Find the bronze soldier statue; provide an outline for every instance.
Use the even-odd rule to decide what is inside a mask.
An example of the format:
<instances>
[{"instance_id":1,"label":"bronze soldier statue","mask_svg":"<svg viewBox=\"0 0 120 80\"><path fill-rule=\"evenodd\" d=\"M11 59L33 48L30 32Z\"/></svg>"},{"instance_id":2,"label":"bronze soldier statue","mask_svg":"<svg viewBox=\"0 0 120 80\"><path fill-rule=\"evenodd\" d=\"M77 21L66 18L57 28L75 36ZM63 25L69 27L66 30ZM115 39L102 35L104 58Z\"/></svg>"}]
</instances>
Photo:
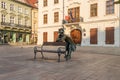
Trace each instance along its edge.
<instances>
[{"instance_id":1,"label":"bronze soldier statue","mask_svg":"<svg viewBox=\"0 0 120 80\"><path fill-rule=\"evenodd\" d=\"M62 28L60 28L58 32L59 34L57 39L56 42L63 41L67 42L66 43L66 47L67 55L65 56L66 60L71 59L71 55L72 51L75 51L76 50L76 46L71 37L68 36L64 34L64 29Z\"/></svg>"}]
</instances>

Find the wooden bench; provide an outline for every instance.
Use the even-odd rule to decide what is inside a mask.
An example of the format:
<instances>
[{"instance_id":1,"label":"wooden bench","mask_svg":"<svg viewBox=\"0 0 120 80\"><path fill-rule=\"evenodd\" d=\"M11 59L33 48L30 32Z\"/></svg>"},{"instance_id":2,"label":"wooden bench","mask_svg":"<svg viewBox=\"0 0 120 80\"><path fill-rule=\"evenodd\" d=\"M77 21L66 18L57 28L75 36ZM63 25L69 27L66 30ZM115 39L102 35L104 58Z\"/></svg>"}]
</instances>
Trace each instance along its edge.
<instances>
[{"instance_id":1,"label":"wooden bench","mask_svg":"<svg viewBox=\"0 0 120 80\"><path fill-rule=\"evenodd\" d=\"M43 51L45 53L57 53L58 57L58 62L60 62L60 58L61 54L64 54L66 57L66 43L64 42L44 42L42 46L35 46L34 49L34 59L36 59L36 56L37 52L40 52L42 56L42 59L44 59Z\"/></svg>"}]
</instances>

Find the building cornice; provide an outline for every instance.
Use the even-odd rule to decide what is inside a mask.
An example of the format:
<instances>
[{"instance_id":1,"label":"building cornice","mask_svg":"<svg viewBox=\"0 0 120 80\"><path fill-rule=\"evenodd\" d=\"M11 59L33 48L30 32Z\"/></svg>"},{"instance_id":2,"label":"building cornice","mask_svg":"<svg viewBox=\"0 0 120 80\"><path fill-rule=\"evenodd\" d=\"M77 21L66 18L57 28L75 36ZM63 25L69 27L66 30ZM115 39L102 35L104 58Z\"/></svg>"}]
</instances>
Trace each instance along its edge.
<instances>
[{"instance_id":1,"label":"building cornice","mask_svg":"<svg viewBox=\"0 0 120 80\"><path fill-rule=\"evenodd\" d=\"M67 7L67 8L71 8L80 6L81 3L77 2L74 2L70 3Z\"/></svg>"},{"instance_id":2,"label":"building cornice","mask_svg":"<svg viewBox=\"0 0 120 80\"><path fill-rule=\"evenodd\" d=\"M7 15L9 13L5 10L1 10L0 12L5 15Z\"/></svg>"},{"instance_id":3,"label":"building cornice","mask_svg":"<svg viewBox=\"0 0 120 80\"><path fill-rule=\"evenodd\" d=\"M109 19L97 20L93 21L81 22L82 23L94 23L103 22L116 21L118 20L119 22L120 18L112 18L114 19Z\"/></svg>"},{"instance_id":4,"label":"building cornice","mask_svg":"<svg viewBox=\"0 0 120 80\"><path fill-rule=\"evenodd\" d=\"M38 29L43 28L50 28L57 27L61 27L63 25L59 25L55 26L57 25L53 26L54 25L50 26L44 26L38 27Z\"/></svg>"}]
</instances>

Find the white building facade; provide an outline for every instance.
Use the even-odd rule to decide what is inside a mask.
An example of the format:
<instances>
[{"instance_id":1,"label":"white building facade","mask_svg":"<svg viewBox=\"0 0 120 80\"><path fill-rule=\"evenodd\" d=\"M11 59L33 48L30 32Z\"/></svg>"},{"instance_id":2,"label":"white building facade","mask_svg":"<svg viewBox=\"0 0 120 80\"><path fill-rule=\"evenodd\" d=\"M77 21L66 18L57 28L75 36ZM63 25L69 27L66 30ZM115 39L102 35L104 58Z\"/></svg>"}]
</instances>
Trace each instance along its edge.
<instances>
[{"instance_id":1,"label":"white building facade","mask_svg":"<svg viewBox=\"0 0 120 80\"><path fill-rule=\"evenodd\" d=\"M62 28L62 25L64 25L65 33L70 36L71 36L74 42L79 45L84 46L107 46L120 47L120 9L120 5L118 4L114 4L115 1L118 1L116 0L39 0L39 17L38 40L38 44L41 44L46 41L51 42L55 41L57 37L58 33L59 32L57 32L59 28ZM65 23L63 24L63 18Z\"/></svg>"}]
</instances>

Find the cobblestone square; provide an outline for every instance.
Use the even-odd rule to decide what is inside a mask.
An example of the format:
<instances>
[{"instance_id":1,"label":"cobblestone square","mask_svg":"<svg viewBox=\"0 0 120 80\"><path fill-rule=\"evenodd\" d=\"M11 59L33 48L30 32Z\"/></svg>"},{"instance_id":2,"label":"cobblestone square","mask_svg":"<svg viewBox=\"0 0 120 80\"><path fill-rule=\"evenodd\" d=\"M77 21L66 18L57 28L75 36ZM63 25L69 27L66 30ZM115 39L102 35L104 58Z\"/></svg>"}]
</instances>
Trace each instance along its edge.
<instances>
[{"instance_id":1,"label":"cobblestone square","mask_svg":"<svg viewBox=\"0 0 120 80\"><path fill-rule=\"evenodd\" d=\"M94 47L93 50L89 47L77 47L77 51L72 54L72 59L66 62L63 55L62 57L61 55L61 61L59 64L57 61L57 54L51 53L45 54L45 60L42 60L40 54L37 55L37 60L33 60L33 47L15 47L7 46L1 47L0 45L0 80L120 80L120 57L119 55L115 55L107 54L108 53L113 53L110 51L112 51L119 54L119 49L120 48L104 48ZM114 51L114 50L118 50L118 51ZM102 51L99 51L100 50Z\"/></svg>"}]
</instances>

